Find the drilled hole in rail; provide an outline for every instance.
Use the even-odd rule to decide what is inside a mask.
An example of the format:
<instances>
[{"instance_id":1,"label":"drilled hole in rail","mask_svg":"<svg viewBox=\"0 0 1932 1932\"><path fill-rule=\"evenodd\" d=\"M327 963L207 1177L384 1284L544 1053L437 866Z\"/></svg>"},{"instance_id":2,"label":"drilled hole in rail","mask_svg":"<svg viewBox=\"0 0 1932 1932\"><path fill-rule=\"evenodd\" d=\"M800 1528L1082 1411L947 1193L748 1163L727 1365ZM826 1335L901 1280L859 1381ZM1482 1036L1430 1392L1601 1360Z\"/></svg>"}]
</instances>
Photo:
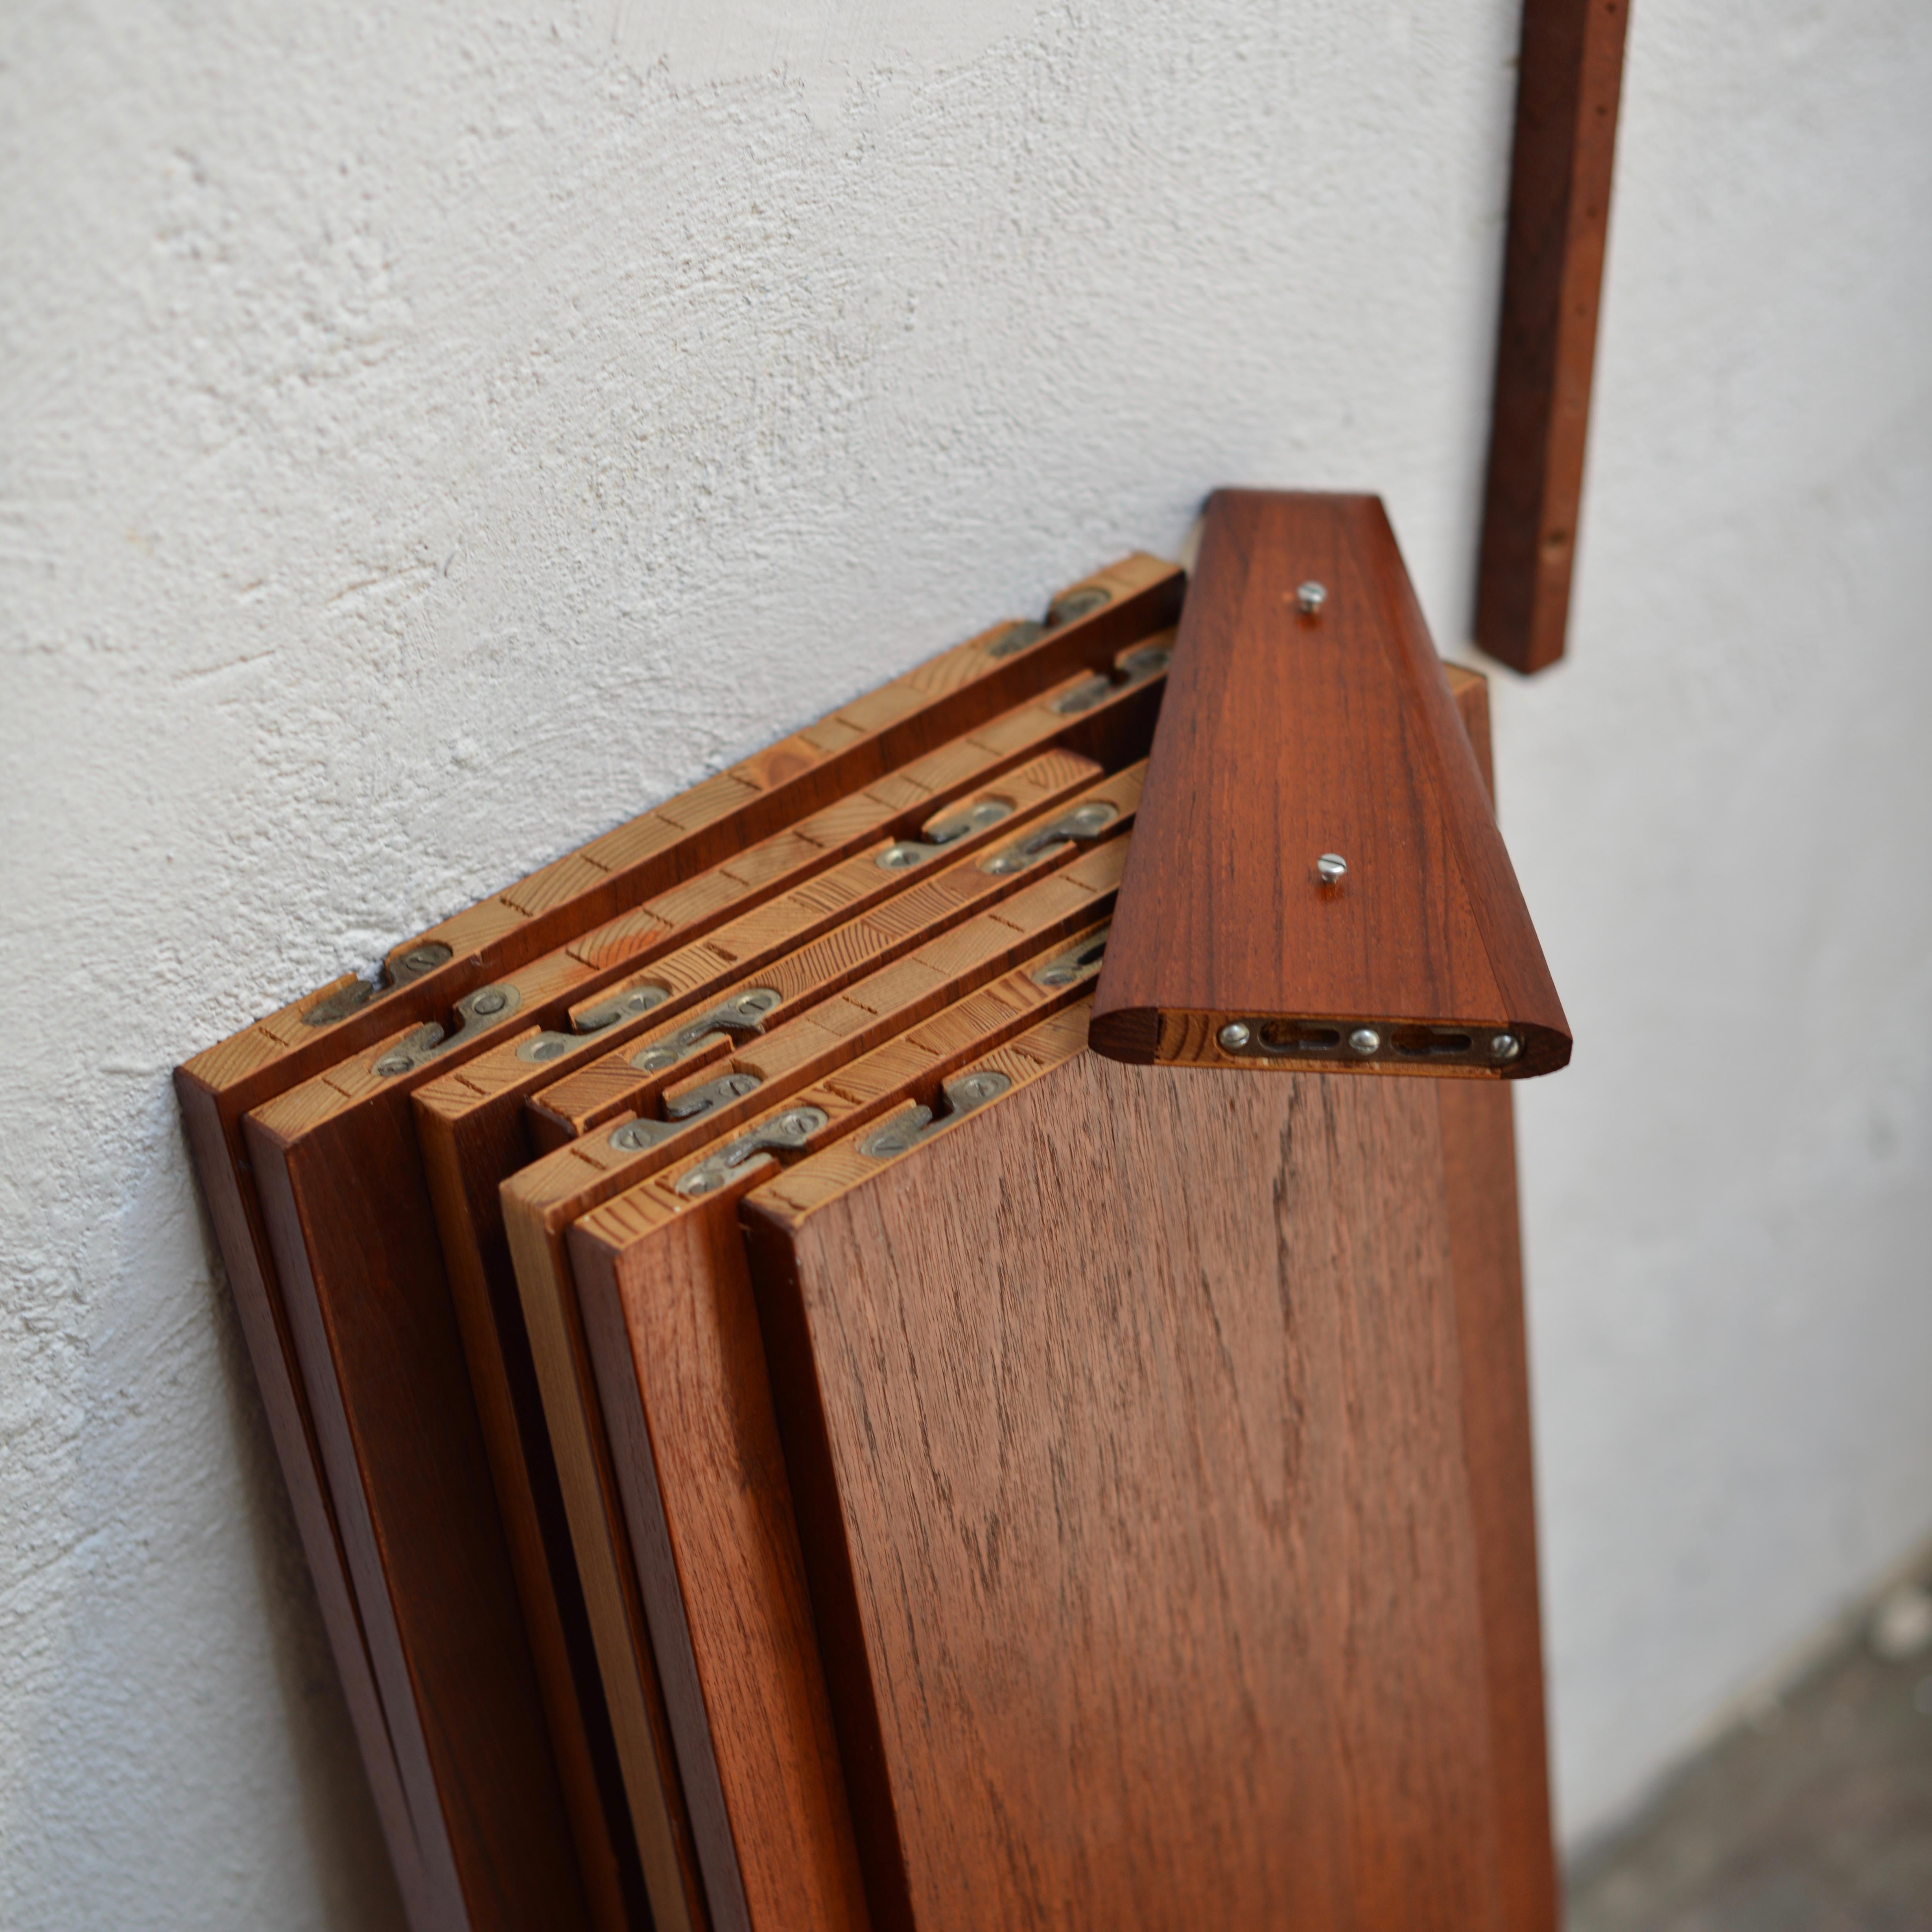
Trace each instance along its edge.
<instances>
[{"instance_id":1,"label":"drilled hole in rail","mask_svg":"<svg viewBox=\"0 0 1932 1932\"><path fill-rule=\"evenodd\" d=\"M1391 1040L1395 1052L1400 1057L1417 1058L1468 1054L1474 1042L1468 1033L1417 1027L1395 1028Z\"/></svg>"},{"instance_id":2,"label":"drilled hole in rail","mask_svg":"<svg viewBox=\"0 0 1932 1932\"><path fill-rule=\"evenodd\" d=\"M1277 1020L1262 1024L1258 1032L1259 1045L1267 1052L1283 1054L1336 1052L1341 1048L1343 1036L1339 1028L1294 1021Z\"/></svg>"}]
</instances>

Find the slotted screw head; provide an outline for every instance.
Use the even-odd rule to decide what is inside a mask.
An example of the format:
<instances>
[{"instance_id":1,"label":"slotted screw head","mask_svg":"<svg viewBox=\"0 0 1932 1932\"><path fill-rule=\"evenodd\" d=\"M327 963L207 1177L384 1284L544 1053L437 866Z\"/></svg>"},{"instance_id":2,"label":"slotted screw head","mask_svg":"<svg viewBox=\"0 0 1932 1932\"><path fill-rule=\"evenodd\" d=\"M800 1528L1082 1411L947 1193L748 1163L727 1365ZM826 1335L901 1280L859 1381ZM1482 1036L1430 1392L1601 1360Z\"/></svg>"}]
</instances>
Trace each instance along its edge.
<instances>
[{"instance_id":1,"label":"slotted screw head","mask_svg":"<svg viewBox=\"0 0 1932 1932\"><path fill-rule=\"evenodd\" d=\"M507 996L501 989L489 988L479 992L471 1002L472 1012L481 1016L492 1016L504 1010L507 1003Z\"/></svg>"},{"instance_id":2,"label":"slotted screw head","mask_svg":"<svg viewBox=\"0 0 1932 1932\"><path fill-rule=\"evenodd\" d=\"M1217 1036L1220 1045L1228 1051L1238 1051L1248 1044L1251 1036L1250 1028L1240 1022L1234 1022L1224 1025L1220 1030Z\"/></svg>"},{"instance_id":3,"label":"slotted screw head","mask_svg":"<svg viewBox=\"0 0 1932 1932\"><path fill-rule=\"evenodd\" d=\"M1304 614L1312 616L1318 614L1325 602L1328 593L1324 586L1318 581L1311 580L1299 584L1295 593L1297 608Z\"/></svg>"},{"instance_id":4,"label":"slotted screw head","mask_svg":"<svg viewBox=\"0 0 1932 1932\"><path fill-rule=\"evenodd\" d=\"M1346 858L1333 852L1322 854L1316 861L1316 868L1318 878L1324 885L1333 886L1339 884L1346 874L1348 868Z\"/></svg>"},{"instance_id":5,"label":"slotted screw head","mask_svg":"<svg viewBox=\"0 0 1932 1932\"><path fill-rule=\"evenodd\" d=\"M1357 1054L1365 1057L1372 1055L1379 1050L1382 1042L1381 1036L1376 1029L1366 1026L1354 1029L1348 1036L1348 1046Z\"/></svg>"},{"instance_id":6,"label":"slotted screw head","mask_svg":"<svg viewBox=\"0 0 1932 1932\"><path fill-rule=\"evenodd\" d=\"M1506 1062L1514 1060L1521 1052L1521 1043L1513 1034L1504 1032L1493 1036L1490 1043L1490 1051L1493 1058L1500 1061Z\"/></svg>"}]
</instances>

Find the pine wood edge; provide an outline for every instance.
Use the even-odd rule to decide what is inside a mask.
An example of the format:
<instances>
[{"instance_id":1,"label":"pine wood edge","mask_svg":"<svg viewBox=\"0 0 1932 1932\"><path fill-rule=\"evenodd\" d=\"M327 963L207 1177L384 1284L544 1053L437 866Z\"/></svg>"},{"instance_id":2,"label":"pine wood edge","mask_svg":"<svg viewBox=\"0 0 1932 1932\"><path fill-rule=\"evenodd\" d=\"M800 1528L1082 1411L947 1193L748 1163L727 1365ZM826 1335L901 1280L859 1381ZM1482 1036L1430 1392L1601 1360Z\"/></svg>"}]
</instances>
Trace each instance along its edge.
<instances>
[{"instance_id":1,"label":"pine wood edge","mask_svg":"<svg viewBox=\"0 0 1932 1932\"><path fill-rule=\"evenodd\" d=\"M863 958L852 984L1003 906L1007 907L1035 885L1117 839L1130 837L1142 789L1146 761L1139 760L1082 787L974 855L937 867L914 885L939 904L936 915L917 932ZM614 1028L595 1037L611 1043L536 1094L532 1103L576 1136L609 1124L684 1074L730 1053L728 1045L700 1060L694 1053L660 1076L646 1076L634 1066L635 1057L688 1024L688 1008L724 1000L775 975L770 959L761 965L722 978L688 998L680 996L681 1012L660 1018L660 1006L620 1036ZM1092 838L1042 856L998 885L985 885L986 861L1082 803L1112 804L1117 815ZM850 988L827 982L823 992L790 993L776 1019L781 1026L809 1010L801 1001ZM952 900L950 880L973 880L980 890ZM838 928L810 944L838 952Z\"/></svg>"},{"instance_id":2,"label":"pine wood edge","mask_svg":"<svg viewBox=\"0 0 1932 1932\"><path fill-rule=\"evenodd\" d=\"M800 803L792 818L918 754L913 752L855 763L851 754L909 735L922 721L946 714L964 694L985 692L986 702L964 706L945 737L958 736L1082 672L1097 669L1118 651L1175 620L1183 579L1178 566L1136 552L1055 593L1050 608L1097 589L1108 591L1108 603L1049 629L1009 656L993 652L1024 620L1006 620L839 707L797 734L606 832L488 899L390 949L392 982L356 1010L326 1024L304 1026L308 1012L356 982L353 973L337 978L182 1063L185 1077L218 1092L242 1081L257 1081L276 1061L296 1060L290 1079L424 1019L439 1018L473 986L557 943L575 902L595 898L627 874L729 830L740 814L718 809L717 794L775 795L801 777L826 772L826 799ZM533 914L503 914L506 902L567 867L584 864L599 875L581 891ZM589 854L660 826L667 836L633 866L601 867ZM474 927L477 943L460 944L434 969L396 980L392 963L421 947L468 940ZM846 716L870 710L886 714L870 729ZM760 838L788 820L782 818L750 836ZM896 698L908 700L902 712L890 709ZM578 927L595 923L601 914L579 919Z\"/></svg>"},{"instance_id":3,"label":"pine wood edge","mask_svg":"<svg viewBox=\"0 0 1932 1932\"><path fill-rule=\"evenodd\" d=\"M410 1041L419 1029L405 1026L250 1108L246 1118L281 1144L293 1144L306 1132L373 1096L402 1092L413 1096L428 1085L458 1079L484 1054L514 1047L537 1031L566 1023L572 1006L622 990L631 978L648 980L664 958L661 953L650 966L628 959L620 968L594 974L581 966L567 946L547 952L490 982L514 994L514 1004L495 1018L474 1015L460 1036L438 1048L434 1057L398 1076L383 1076L375 1070L385 1056ZM995 786L1012 769L1083 738L1138 737L1165 684L1163 671L1118 688L1086 712L1069 716L1016 757L965 788L969 793ZM586 1043L607 1053L658 1028L673 1029L668 1005L585 1036ZM1050 816L1097 787L1113 783L1117 772L1034 813ZM677 935L698 946L716 928L709 922L695 935ZM944 869L936 867L922 879L914 874L908 890L916 890ZM711 994L676 994L681 1006ZM748 898L738 910L754 911L763 900ZM541 1070L554 1083L560 1078L554 1067Z\"/></svg>"},{"instance_id":4,"label":"pine wood edge","mask_svg":"<svg viewBox=\"0 0 1932 1932\"><path fill-rule=\"evenodd\" d=\"M957 838L924 863L895 874L879 867L879 854L914 835L893 820L860 850L745 902L734 918L651 957L626 962L625 982L608 989L613 998L636 984L655 981L670 988L668 998L637 1018L576 1036L576 1046L539 1065L518 1060L518 1049L543 1029L526 1025L493 1042L462 1066L431 1079L412 1095L422 1132L458 1132L472 1115L520 1102L526 1094L556 1085L589 1062L645 1034L676 1030L672 1022L688 1018L692 1006L728 997L732 983L883 908L906 892L1034 830L1076 805L1107 779L1097 763L1054 747L1026 764L969 787L960 798L922 814L925 820L944 818L988 796L1020 794L1010 817ZM752 934L784 901L796 906L797 922L783 931ZM822 904L828 890L836 894L850 884L853 896L829 910Z\"/></svg>"}]
</instances>

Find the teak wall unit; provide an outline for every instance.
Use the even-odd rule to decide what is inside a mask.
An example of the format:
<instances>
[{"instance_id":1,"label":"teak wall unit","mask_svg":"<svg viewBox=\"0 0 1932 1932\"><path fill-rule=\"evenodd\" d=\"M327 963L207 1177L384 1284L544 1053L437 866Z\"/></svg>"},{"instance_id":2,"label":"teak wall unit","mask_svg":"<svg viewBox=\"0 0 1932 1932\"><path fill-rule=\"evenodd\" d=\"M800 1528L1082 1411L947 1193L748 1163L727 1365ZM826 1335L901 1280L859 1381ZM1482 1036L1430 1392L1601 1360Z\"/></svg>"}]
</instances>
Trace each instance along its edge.
<instances>
[{"instance_id":1,"label":"teak wall unit","mask_svg":"<svg viewBox=\"0 0 1932 1932\"><path fill-rule=\"evenodd\" d=\"M1438 665L1375 500L1228 492L1215 499L1184 614L1172 568L1136 557L1057 598L1047 624L1002 626L395 952L387 987L344 982L184 1067L177 1078L412 1923L420 1928L1129 1924L1462 1924L1546 1932L1553 1922L1508 1078L1562 1064L1569 1036L1488 808L1484 687ZM1353 864L1293 871L1314 811L1343 826ZM1454 1080L1324 1079L1342 1071L1462 1074Z\"/></svg>"},{"instance_id":2,"label":"teak wall unit","mask_svg":"<svg viewBox=\"0 0 1932 1932\"><path fill-rule=\"evenodd\" d=\"M358 1600L244 1141L243 1117L292 1087L405 1028L465 1024L458 1004L499 975L722 860L746 846L1072 675L1104 673L1117 654L1178 615L1182 579L1172 566L1136 556L1061 592L1043 623L1003 623L669 803L629 821L507 891L392 950L380 987L347 976L184 1064L176 1082L196 1168L208 1203L376 1800L412 1922L420 1927L520 1923L502 1904L493 1867L514 1859L525 1832L519 1792L459 1796L442 1791L385 1600ZM688 1922L669 1839L645 1852L661 1926Z\"/></svg>"},{"instance_id":3,"label":"teak wall unit","mask_svg":"<svg viewBox=\"0 0 1932 1932\"><path fill-rule=\"evenodd\" d=\"M1178 633L1118 929L1095 1000L1094 1046L1118 1058L1268 1072L1293 1068L1518 1078L1561 1067L1571 1050L1568 1026L1445 679L1381 502L1372 497L1222 490L1208 504L1196 574Z\"/></svg>"}]
</instances>

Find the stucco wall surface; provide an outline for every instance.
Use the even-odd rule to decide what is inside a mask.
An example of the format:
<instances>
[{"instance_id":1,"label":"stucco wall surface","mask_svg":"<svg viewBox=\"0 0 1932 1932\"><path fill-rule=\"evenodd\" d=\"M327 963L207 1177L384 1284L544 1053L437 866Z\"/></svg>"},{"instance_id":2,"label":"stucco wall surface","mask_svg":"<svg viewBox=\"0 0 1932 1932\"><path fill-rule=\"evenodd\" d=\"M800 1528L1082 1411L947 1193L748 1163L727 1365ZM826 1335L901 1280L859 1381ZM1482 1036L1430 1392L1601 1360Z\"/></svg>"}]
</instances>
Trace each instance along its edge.
<instances>
[{"instance_id":1,"label":"stucco wall surface","mask_svg":"<svg viewBox=\"0 0 1932 1932\"><path fill-rule=\"evenodd\" d=\"M1379 488L1446 650L1463 650L1504 197L1515 16L1508 3L757 4L358 8L104 3L11 7L0 28L1 980L13 992L0 1092L0 1923L25 1927L367 1928L395 1922L380 1846L167 1084L178 1059L722 763L1132 544L1172 551L1216 482ZM1634 27L1572 662L1497 696L1504 822L1580 1042L1570 1070L1523 1094L1521 1118L1558 1790L1572 1840L1616 1814L1724 1703L1932 1525L1928 1089L1932 1088L1932 15L1917 3L1641 0Z\"/></svg>"}]
</instances>

